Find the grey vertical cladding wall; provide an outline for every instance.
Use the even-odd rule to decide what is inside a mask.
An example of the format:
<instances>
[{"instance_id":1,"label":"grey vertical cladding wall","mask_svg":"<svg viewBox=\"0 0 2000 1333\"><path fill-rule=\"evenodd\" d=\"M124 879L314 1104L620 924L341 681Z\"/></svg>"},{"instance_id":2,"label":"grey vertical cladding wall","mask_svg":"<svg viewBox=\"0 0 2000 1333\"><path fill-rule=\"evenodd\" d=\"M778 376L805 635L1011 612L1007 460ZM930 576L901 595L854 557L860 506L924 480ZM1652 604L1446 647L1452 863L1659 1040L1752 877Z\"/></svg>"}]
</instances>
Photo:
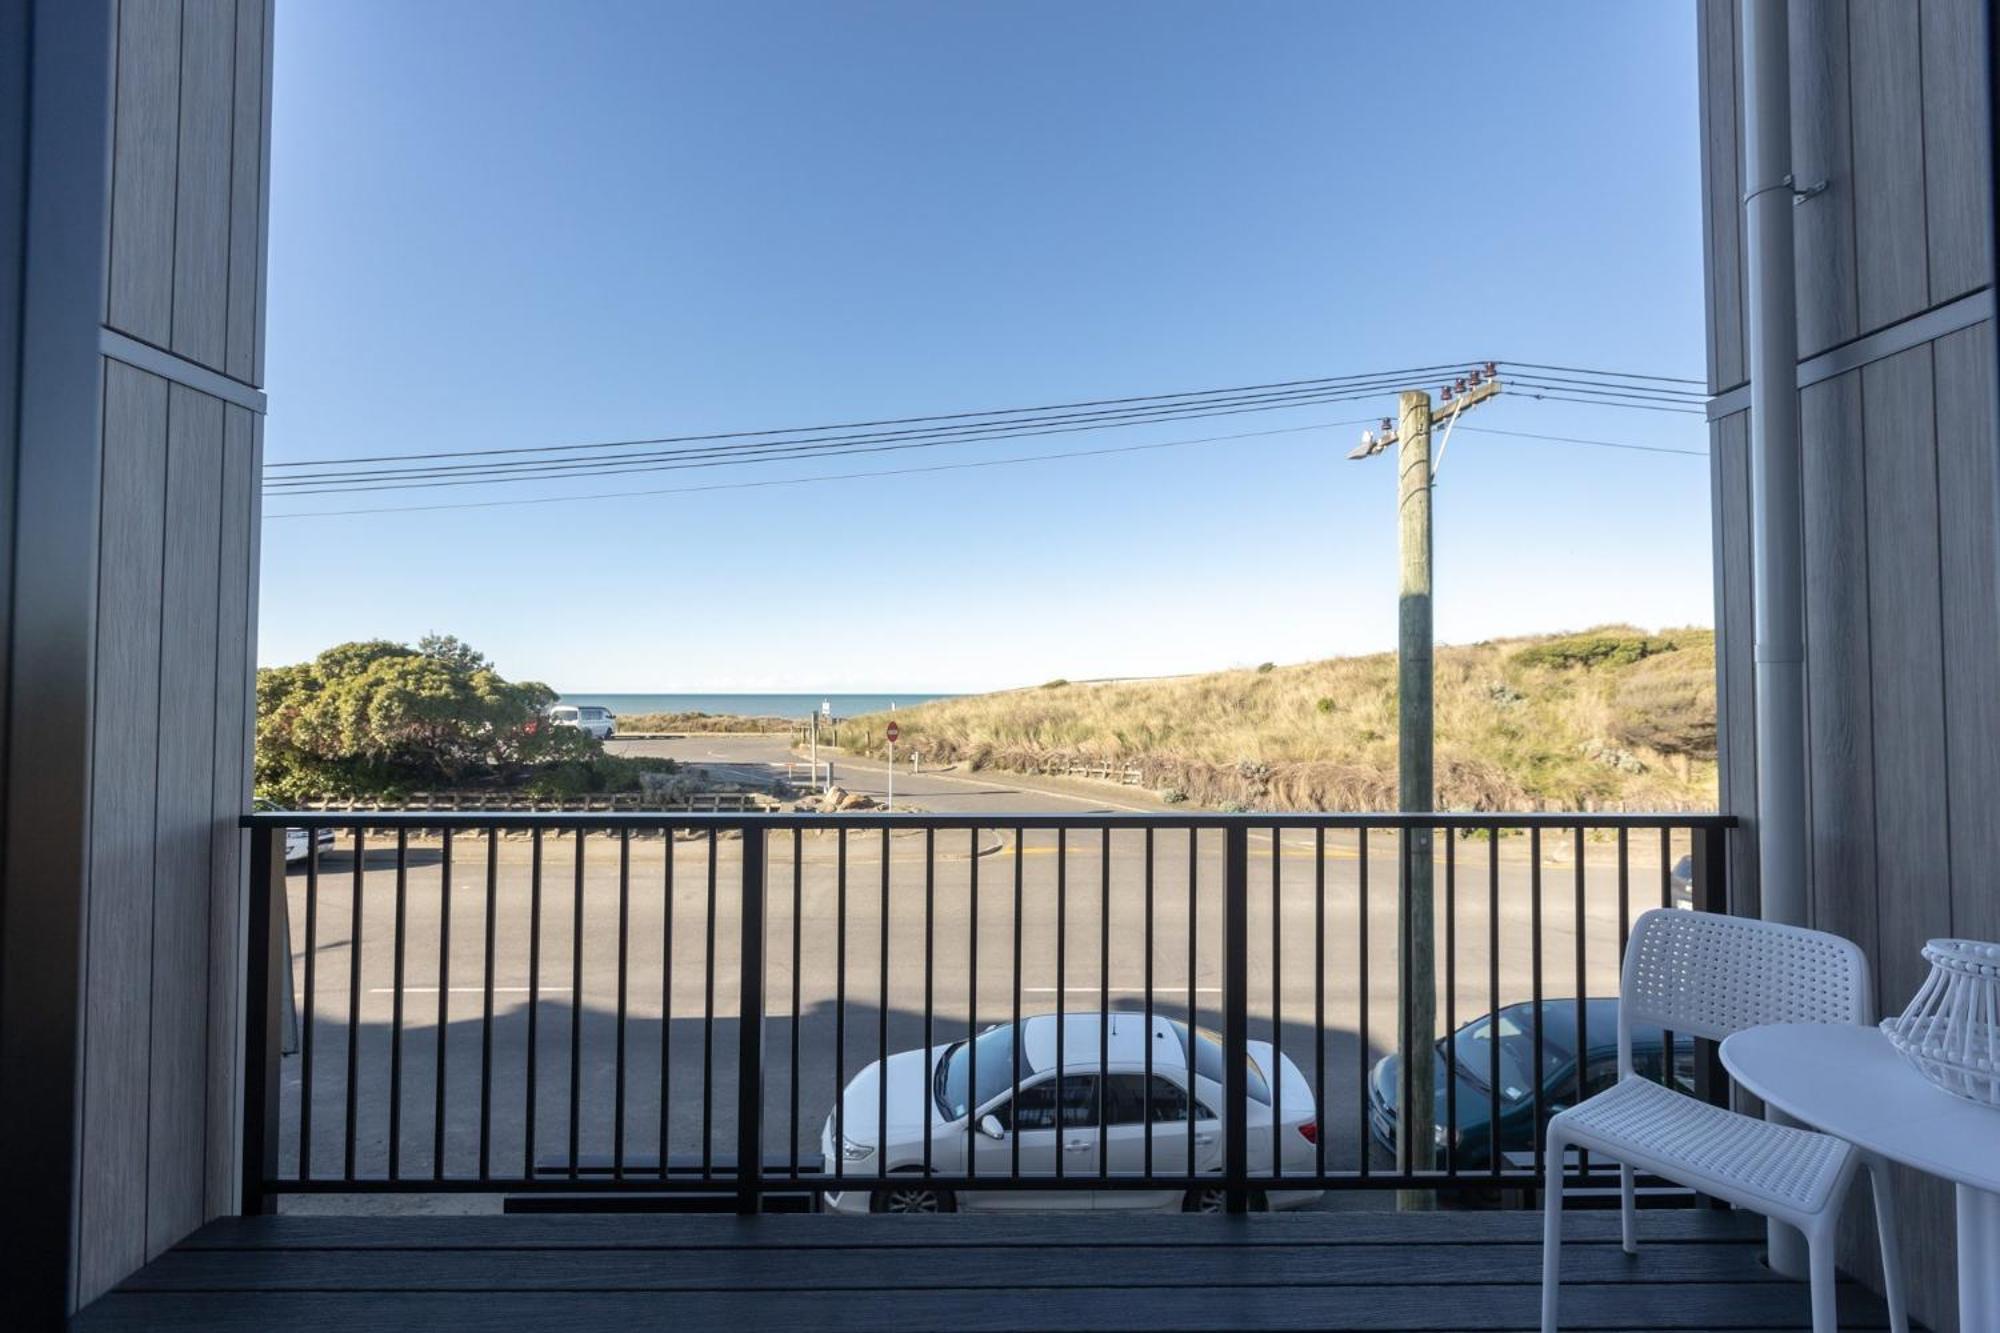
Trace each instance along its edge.
<instances>
[{"instance_id":1,"label":"grey vertical cladding wall","mask_svg":"<svg viewBox=\"0 0 2000 1333\"><path fill-rule=\"evenodd\" d=\"M235 821L248 800L261 416L207 371L250 389L261 377L264 174L268 119L267 0L121 0L117 15L104 327L170 356L132 365L106 344L82 1036L75 1305L83 1305L211 1216L233 1207L239 1135L242 856Z\"/></svg>"},{"instance_id":2,"label":"grey vertical cladding wall","mask_svg":"<svg viewBox=\"0 0 2000 1333\"><path fill-rule=\"evenodd\" d=\"M2000 777L2000 589L1996 589L1995 416L1991 317L1928 341L1900 336L1899 324L1991 287L1982 2L1974 0L1794 0L1790 7L1794 176L1829 185L1795 210L1805 529L1810 901L1813 924L1859 941L1875 965L1878 1010L1897 1012L1922 978L1921 944L1946 933L2000 939L2000 896L1991 869L2000 859L2000 826L1988 809ZM1726 810L1755 815L1754 656L1747 412L1712 422L1723 800ZM1742 95L1733 0L1704 0L1699 11L1711 388L1720 393L1741 384L1744 311L1740 230L1723 219L1740 211L1739 146L1716 128L1738 116ZM1905 1244L1919 1315L1938 1329L1954 1320L1951 1197L1936 1181L1902 1172ZM1860 1199L1843 1232L1843 1265L1874 1276L1874 1236ZM1754 880L1755 856L1744 855L1734 869Z\"/></svg>"}]
</instances>

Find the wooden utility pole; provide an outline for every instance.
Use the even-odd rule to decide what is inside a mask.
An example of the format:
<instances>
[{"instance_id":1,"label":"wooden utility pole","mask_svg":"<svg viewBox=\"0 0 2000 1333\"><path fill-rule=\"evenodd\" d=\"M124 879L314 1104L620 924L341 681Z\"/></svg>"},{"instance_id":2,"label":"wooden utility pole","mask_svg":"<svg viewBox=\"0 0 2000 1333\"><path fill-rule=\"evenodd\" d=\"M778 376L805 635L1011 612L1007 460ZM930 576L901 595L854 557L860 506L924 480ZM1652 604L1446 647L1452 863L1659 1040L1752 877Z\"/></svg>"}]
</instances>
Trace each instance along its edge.
<instances>
[{"instance_id":1,"label":"wooden utility pole","mask_svg":"<svg viewBox=\"0 0 2000 1333\"><path fill-rule=\"evenodd\" d=\"M1419 389L1401 394L1398 428L1400 590L1398 658L1399 810L1428 813L1434 806L1433 746L1432 479L1430 394ZM1398 1167L1405 1172L1429 1169L1433 1165L1435 1003L1434 918L1431 829L1410 829L1403 832L1398 946L1400 982L1404 995L1399 1011ZM1431 1191L1400 1191L1398 1206L1409 1211L1433 1206Z\"/></svg>"},{"instance_id":2,"label":"wooden utility pole","mask_svg":"<svg viewBox=\"0 0 2000 1333\"><path fill-rule=\"evenodd\" d=\"M1430 814L1435 806L1433 703L1434 657L1432 594L1432 496L1438 460L1430 449L1434 408L1429 392L1412 389L1401 394L1398 420L1382 422L1382 434L1368 433L1350 458L1367 458L1395 443L1398 449L1398 517L1400 568L1398 668L1399 811ZM1398 1007L1397 1167L1402 1173L1428 1171L1436 1165L1436 996L1434 870L1434 830L1427 826L1408 829L1400 841L1398 950L1402 1002ZM1449 414L1445 437L1461 412L1499 393L1491 363L1442 391ZM1434 1208L1433 1190L1399 1190L1398 1206L1406 1211Z\"/></svg>"}]
</instances>

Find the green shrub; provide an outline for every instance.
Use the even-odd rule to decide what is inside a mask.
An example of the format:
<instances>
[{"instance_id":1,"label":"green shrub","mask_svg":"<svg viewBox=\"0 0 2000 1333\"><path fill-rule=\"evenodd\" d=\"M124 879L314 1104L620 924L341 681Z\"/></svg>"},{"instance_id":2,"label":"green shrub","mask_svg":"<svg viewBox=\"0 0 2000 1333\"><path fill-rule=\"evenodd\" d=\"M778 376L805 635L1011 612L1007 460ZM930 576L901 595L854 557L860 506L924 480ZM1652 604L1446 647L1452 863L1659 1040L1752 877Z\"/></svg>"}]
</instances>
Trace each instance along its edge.
<instances>
[{"instance_id":1,"label":"green shrub","mask_svg":"<svg viewBox=\"0 0 2000 1333\"><path fill-rule=\"evenodd\" d=\"M1065 678L1055 678L1044 683L1040 688L1047 690L1059 689L1068 686L1071 682Z\"/></svg>"},{"instance_id":2,"label":"green shrub","mask_svg":"<svg viewBox=\"0 0 2000 1333\"><path fill-rule=\"evenodd\" d=\"M1673 638L1650 636L1634 631L1617 628L1608 628L1555 638L1529 646L1516 655L1515 662L1522 666L1560 669L1589 668L1605 665L1628 666L1655 655L1672 651L1680 645Z\"/></svg>"},{"instance_id":3,"label":"green shrub","mask_svg":"<svg viewBox=\"0 0 2000 1333\"><path fill-rule=\"evenodd\" d=\"M1260 664L1256 668L1257 674L1268 674L1275 670L1275 662L1266 661Z\"/></svg>"},{"instance_id":4,"label":"green shrub","mask_svg":"<svg viewBox=\"0 0 2000 1333\"><path fill-rule=\"evenodd\" d=\"M1315 706L1318 712L1324 715L1332 714L1336 709L1337 705L1334 699L1328 696L1323 696L1317 699Z\"/></svg>"},{"instance_id":5,"label":"green shrub","mask_svg":"<svg viewBox=\"0 0 2000 1333\"><path fill-rule=\"evenodd\" d=\"M1159 791L1157 795L1162 802L1170 805L1184 803L1187 798L1186 793L1178 787L1169 787Z\"/></svg>"}]
</instances>

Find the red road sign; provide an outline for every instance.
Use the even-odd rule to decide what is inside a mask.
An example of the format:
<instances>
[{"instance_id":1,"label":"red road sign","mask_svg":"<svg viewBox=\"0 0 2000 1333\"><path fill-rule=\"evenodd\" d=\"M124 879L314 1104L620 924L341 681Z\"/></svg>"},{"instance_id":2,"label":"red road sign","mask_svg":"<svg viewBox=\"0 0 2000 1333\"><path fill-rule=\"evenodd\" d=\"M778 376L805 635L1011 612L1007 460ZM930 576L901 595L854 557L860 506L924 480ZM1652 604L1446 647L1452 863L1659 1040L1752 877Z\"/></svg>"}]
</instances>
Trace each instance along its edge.
<instances>
[{"instance_id":1,"label":"red road sign","mask_svg":"<svg viewBox=\"0 0 2000 1333\"><path fill-rule=\"evenodd\" d=\"M898 724L892 721L887 724L885 730L886 738L891 744L899 739L900 732Z\"/></svg>"}]
</instances>

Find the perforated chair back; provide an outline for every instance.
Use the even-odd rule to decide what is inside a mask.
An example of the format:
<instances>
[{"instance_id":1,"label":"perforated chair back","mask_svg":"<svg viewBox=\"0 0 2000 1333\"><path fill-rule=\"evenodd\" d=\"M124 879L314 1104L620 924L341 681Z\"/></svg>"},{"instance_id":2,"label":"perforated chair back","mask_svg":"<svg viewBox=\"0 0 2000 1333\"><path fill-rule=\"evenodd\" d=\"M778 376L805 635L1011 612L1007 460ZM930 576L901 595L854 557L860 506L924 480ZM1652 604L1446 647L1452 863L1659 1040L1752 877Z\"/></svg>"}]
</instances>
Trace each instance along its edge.
<instances>
[{"instance_id":1,"label":"perforated chair back","mask_svg":"<svg viewBox=\"0 0 2000 1333\"><path fill-rule=\"evenodd\" d=\"M1744 1028L1782 1022L1869 1023L1873 1012L1867 959L1853 942L1829 933L1754 919L1674 909L1653 909L1640 916L1632 929L1622 974L1619 1038L1621 1072L1630 1073L1630 1033L1633 1025L1651 1025L1685 1036L1720 1039Z\"/></svg>"}]
</instances>

